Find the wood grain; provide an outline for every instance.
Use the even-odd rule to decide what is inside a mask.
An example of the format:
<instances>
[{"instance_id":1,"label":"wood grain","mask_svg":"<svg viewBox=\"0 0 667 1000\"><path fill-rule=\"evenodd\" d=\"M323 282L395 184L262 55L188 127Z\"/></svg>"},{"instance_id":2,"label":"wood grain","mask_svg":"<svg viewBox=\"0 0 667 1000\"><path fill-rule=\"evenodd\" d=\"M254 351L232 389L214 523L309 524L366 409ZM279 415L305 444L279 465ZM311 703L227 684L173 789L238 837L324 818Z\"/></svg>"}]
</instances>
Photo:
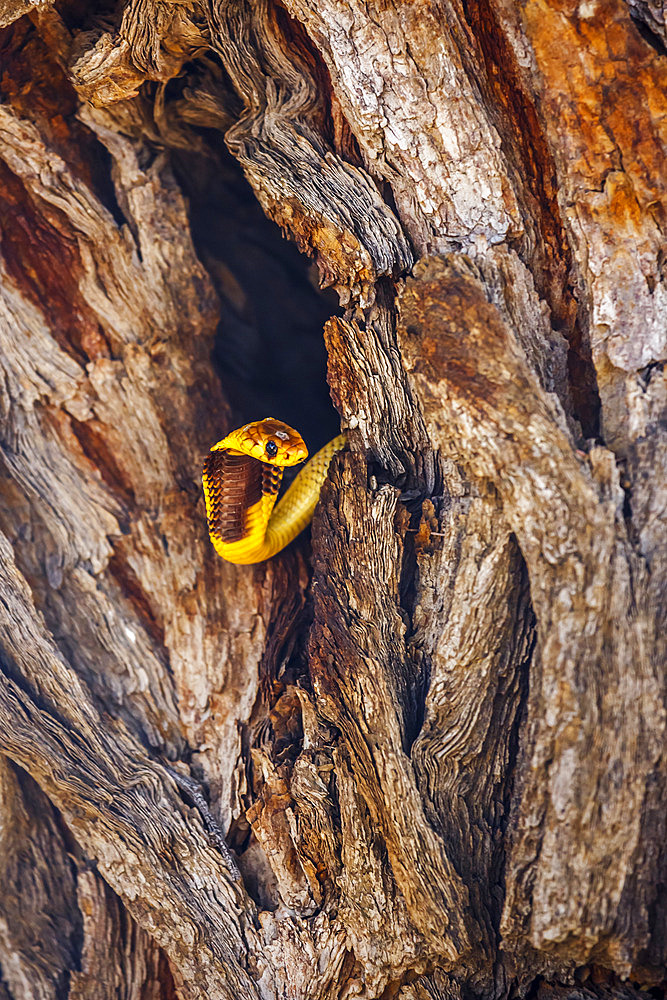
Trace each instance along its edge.
<instances>
[{"instance_id":1,"label":"wood grain","mask_svg":"<svg viewBox=\"0 0 667 1000\"><path fill-rule=\"evenodd\" d=\"M0 3L0 841L0 998L386 1000L657 999L667 964L665 899L665 497L664 72L659 11L647 1L382 0L135 1L106 5ZM243 375L229 399L275 402L311 401L309 322L296 264L236 205L252 196L337 292L341 309L322 299L330 392L351 446L333 461L311 532L266 565L242 568L218 560L207 538L199 471L211 445L236 424L214 358L229 356ZM282 353L274 372L252 322L258 296ZM278 259L264 288L267 255Z\"/></svg>"}]
</instances>

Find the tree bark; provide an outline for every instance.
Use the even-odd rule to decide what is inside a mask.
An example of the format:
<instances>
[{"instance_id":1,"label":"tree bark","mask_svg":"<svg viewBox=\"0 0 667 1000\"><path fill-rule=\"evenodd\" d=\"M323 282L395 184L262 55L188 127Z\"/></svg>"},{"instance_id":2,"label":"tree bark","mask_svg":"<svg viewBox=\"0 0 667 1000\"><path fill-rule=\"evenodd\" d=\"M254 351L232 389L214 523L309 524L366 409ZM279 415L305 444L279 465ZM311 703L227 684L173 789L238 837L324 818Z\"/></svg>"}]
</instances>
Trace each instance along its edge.
<instances>
[{"instance_id":1,"label":"tree bark","mask_svg":"<svg viewBox=\"0 0 667 1000\"><path fill-rule=\"evenodd\" d=\"M665 230L665 15L653 0L316 0L122 0L102 6L80 0L0 2L0 867L0 1000L279 1000L487 1000L628 1000L659 995L667 977L666 810L667 444ZM209 447L237 424L271 413L299 427L312 449L345 426L350 448L335 457L310 531L268 564L240 568L219 560L207 538L199 471Z\"/></svg>"}]
</instances>

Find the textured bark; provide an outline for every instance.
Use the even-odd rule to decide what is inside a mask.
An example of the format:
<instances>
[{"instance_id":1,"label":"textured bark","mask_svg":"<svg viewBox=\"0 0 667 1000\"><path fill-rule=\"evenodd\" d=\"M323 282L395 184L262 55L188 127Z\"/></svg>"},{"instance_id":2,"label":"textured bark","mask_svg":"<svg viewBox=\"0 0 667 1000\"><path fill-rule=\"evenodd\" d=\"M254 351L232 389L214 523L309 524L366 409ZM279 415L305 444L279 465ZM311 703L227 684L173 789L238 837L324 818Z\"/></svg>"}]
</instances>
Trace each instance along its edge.
<instances>
[{"instance_id":1,"label":"textured bark","mask_svg":"<svg viewBox=\"0 0 667 1000\"><path fill-rule=\"evenodd\" d=\"M641 0L383 0L187 0L130 0L106 5L61 0L0 5L0 857L0 1000L243 998L430 1000L531 996L541 1000L624 1000L661 994L667 961L665 699L667 583L667 290L665 286L665 19L659 5ZM219 561L207 537L198 475L208 447L236 424L271 413L301 428L311 448L345 426L350 449L334 458L311 531L266 565L237 567Z\"/></svg>"}]
</instances>

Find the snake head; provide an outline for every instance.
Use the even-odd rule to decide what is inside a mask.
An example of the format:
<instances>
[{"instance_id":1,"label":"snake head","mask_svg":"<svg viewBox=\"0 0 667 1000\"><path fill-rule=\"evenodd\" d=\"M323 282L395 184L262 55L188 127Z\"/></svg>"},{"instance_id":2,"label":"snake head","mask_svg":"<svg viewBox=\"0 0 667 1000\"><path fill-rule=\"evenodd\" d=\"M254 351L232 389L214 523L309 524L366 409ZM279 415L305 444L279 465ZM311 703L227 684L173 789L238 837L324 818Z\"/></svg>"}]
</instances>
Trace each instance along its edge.
<instances>
[{"instance_id":1,"label":"snake head","mask_svg":"<svg viewBox=\"0 0 667 1000\"><path fill-rule=\"evenodd\" d=\"M239 451L265 463L281 467L294 466L304 461L308 455L308 450L300 434L290 426L270 416L261 420L250 423L231 433L217 447L222 446Z\"/></svg>"}]
</instances>

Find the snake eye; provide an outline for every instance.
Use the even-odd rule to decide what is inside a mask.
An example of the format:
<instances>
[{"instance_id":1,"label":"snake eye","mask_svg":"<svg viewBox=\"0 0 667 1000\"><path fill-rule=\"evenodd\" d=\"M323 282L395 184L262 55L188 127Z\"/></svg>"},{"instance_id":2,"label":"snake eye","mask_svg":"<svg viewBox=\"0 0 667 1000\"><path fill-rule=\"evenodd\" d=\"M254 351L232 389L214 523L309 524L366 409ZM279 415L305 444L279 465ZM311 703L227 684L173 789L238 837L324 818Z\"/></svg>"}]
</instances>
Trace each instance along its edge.
<instances>
[{"instance_id":1,"label":"snake eye","mask_svg":"<svg viewBox=\"0 0 667 1000\"><path fill-rule=\"evenodd\" d=\"M278 446L272 441L268 441L265 447L265 451L268 456L272 458L276 456L278 452Z\"/></svg>"}]
</instances>

